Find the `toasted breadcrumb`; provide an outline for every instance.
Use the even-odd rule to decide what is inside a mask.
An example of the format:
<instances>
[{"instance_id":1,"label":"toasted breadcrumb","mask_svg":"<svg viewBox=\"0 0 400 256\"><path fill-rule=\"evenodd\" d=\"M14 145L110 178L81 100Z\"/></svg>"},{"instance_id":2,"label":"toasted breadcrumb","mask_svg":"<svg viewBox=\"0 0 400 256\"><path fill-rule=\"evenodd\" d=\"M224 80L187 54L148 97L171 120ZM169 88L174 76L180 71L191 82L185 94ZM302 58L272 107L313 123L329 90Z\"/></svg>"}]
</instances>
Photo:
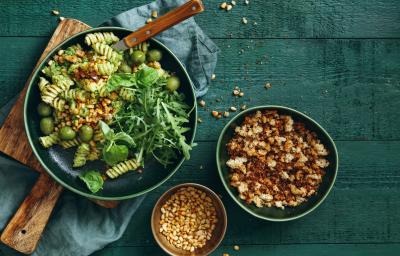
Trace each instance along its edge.
<instances>
[{"instance_id":1,"label":"toasted breadcrumb","mask_svg":"<svg viewBox=\"0 0 400 256\"><path fill-rule=\"evenodd\" d=\"M226 163L230 170L230 184L238 189L239 197L249 203L253 203L258 207L275 207L283 209L287 206L297 206L316 193L325 173L324 169L330 164L325 157L330 153L319 140L316 134L306 129L304 124L293 121L292 117L285 115L281 115L276 111L259 111L246 117L242 125L235 128L235 136L227 143L227 148L230 158Z\"/></svg>"}]
</instances>

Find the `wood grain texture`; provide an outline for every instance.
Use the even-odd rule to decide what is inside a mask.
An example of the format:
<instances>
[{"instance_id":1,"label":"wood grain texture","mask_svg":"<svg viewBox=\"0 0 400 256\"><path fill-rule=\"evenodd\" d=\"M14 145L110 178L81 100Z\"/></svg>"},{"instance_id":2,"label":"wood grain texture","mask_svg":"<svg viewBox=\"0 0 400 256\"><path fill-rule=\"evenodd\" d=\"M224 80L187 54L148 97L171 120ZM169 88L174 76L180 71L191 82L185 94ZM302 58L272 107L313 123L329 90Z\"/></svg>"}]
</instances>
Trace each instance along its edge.
<instances>
[{"instance_id":1,"label":"wood grain texture","mask_svg":"<svg viewBox=\"0 0 400 256\"><path fill-rule=\"evenodd\" d=\"M400 88L400 2L396 0L334 0L288 0L251 0L248 7L241 1L229 12L219 10L218 5L223 1L205 0L206 11L195 18L204 31L217 43L221 50L216 72L217 77L204 99L207 103L207 109L198 108L202 120L195 139L200 142L193 152L192 156L172 178L160 188L150 193L119 241L108 246L94 255L163 255L153 239L149 225L151 209L162 192L174 185L185 182L197 182L208 186L220 193L228 212L228 230L223 244L213 255L228 253L232 255L343 255L348 256L397 255L400 248L399 204L400 171L400 125L398 116ZM237 207L225 192L217 175L214 156L217 136L228 119L214 120L208 112L213 109L224 110L231 106L266 104L284 104L306 112L324 126L337 142L340 158L338 179L332 192L325 202L312 214L294 222L282 223L263 222L253 218ZM108 1L80 0L71 2L49 1L16 1L6 0L0 2L0 84L0 106L20 90L34 62L57 23L57 18L49 14L52 9L60 10L62 16L79 18L90 24L97 25L114 15L133 7L148 3L148 0L118 0ZM243 98L230 97L234 86L239 86L246 92ZM0 255L16 255L0 245ZM265 91L263 84L270 81L274 87ZM232 246L238 244L241 248L239 252L233 251ZM243 16L249 20L247 25L240 23ZM22 36L23 40L14 40L18 36ZM215 101L222 96L220 102Z\"/></svg>"},{"instance_id":2,"label":"wood grain texture","mask_svg":"<svg viewBox=\"0 0 400 256\"><path fill-rule=\"evenodd\" d=\"M222 0L204 0L206 13L198 15L195 19L211 38L318 38L370 38L375 37L398 38L400 31L400 7L397 0L334 0L291 0L287 1L275 0L250 0L250 4L246 6L243 1L237 1L237 5L229 12L218 9ZM62 16L75 18L83 21L95 27L113 16L132 8L152 2L147 0L122 0L104 1L100 3L96 0L60 1L53 0L25 1L3 0L0 4L0 36L48 36L57 26L56 18L51 13L52 9L60 10ZM241 21L242 17L247 17L249 22L245 26ZM27 21L35 21L27 25Z\"/></svg>"},{"instance_id":3,"label":"wood grain texture","mask_svg":"<svg viewBox=\"0 0 400 256\"><path fill-rule=\"evenodd\" d=\"M223 118L217 121L210 114L211 110L225 111L231 106L239 107L245 103L248 107L264 104L286 105L307 113L317 121L337 140L400 140L400 119L396 117L400 104L400 83L400 40L386 39L340 39L324 40L238 39L225 40L219 39L213 41L221 48L215 77L205 98L207 108L199 108L199 115L203 120L196 134L196 141L216 140L224 125L229 119ZM16 40L13 38L0 38L0 50L10 62L0 66L0 71L4 80L0 85L8 94L8 99L19 90L13 87L15 80L23 79L27 72L21 71L22 78L13 77L20 66L30 65L30 59L35 57L35 49L45 41L40 38L24 38L23 42L15 42L15 48L23 49L22 54L17 51L7 52L7 46ZM239 86L245 93L244 97L238 98L232 97L232 92L235 86ZM264 88L266 81L273 85L269 91ZM0 104L7 102L0 97Z\"/></svg>"},{"instance_id":4,"label":"wood grain texture","mask_svg":"<svg viewBox=\"0 0 400 256\"><path fill-rule=\"evenodd\" d=\"M5 244L14 249L25 254L31 254L35 249L42 233L45 227L62 190L62 187L57 184L48 175L40 175L31 192L25 199L16 213L3 231L1 237L1 241Z\"/></svg>"},{"instance_id":5,"label":"wood grain texture","mask_svg":"<svg viewBox=\"0 0 400 256\"><path fill-rule=\"evenodd\" d=\"M306 255L314 255L325 256L330 255L353 256L374 256L378 255L393 256L397 256L400 249L400 244L395 244L388 245L378 244L314 244L272 245L241 245L239 251L235 251L233 248L235 244L221 246L210 256L220 256L226 253L233 256L239 255L250 256L278 255L281 256ZM147 246L145 247L108 247L98 252L93 254L93 256L101 256L134 255L156 255L160 256L165 255L158 246Z\"/></svg>"}]
</instances>

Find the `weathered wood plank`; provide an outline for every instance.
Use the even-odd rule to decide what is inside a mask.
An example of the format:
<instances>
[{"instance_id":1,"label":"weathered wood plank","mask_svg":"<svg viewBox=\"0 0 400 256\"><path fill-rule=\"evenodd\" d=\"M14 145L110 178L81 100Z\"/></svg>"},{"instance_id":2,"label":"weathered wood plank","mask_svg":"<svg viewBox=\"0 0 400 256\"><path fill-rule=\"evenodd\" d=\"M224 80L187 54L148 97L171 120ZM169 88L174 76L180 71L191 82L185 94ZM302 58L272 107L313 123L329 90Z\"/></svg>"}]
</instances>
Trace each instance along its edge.
<instances>
[{"instance_id":1,"label":"weathered wood plank","mask_svg":"<svg viewBox=\"0 0 400 256\"><path fill-rule=\"evenodd\" d=\"M204 98L207 103L207 109L199 108L199 115L203 120L198 129L197 140L216 140L221 129L228 119L214 120L210 114L211 110L226 110L232 106L270 104L285 105L306 112L323 125L334 138L340 140L400 140L400 120L397 116L397 111L400 107L400 62L400 40L282 40L278 39L248 40L215 40L222 50L216 70L217 79L213 82L208 93ZM8 37L0 39L0 88L2 92L0 96L0 105L4 104L21 89L26 78L31 70L46 39L26 37L20 40ZM235 86L241 87L246 95L241 98L232 98L232 91ZM269 91L264 88L266 81L273 85ZM222 96L220 103L215 101ZM238 52L243 49L243 53Z\"/></svg>"},{"instance_id":2,"label":"weathered wood plank","mask_svg":"<svg viewBox=\"0 0 400 256\"><path fill-rule=\"evenodd\" d=\"M397 0L355 0L351 1L345 0L332 1L328 0L295 0L287 1L273 0L269 1L261 0L251 0L248 6L244 5L244 1L237 1L237 5L229 13L219 9L220 0L206 0L206 12L195 18L199 24L211 37L218 38L224 37L247 38L293 37L298 38L348 38L399 37L400 29L400 6ZM79 19L93 26L97 25L117 14L134 7L148 3L148 0L138 0L134 1L126 0L102 1L91 0L83 1L22 1L2 0L0 4L0 36L48 36L57 25L57 18L51 15L50 10L55 9L60 10L62 16ZM246 17L249 22L245 26L241 21L242 17Z\"/></svg>"},{"instance_id":3,"label":"weathered wood plank","mask_svg":"<svg viewBox=\"0 0 400 256\"><path fill-rule=\"evenodd\" d=\"M334 256L338 255L345 256L373 256L378 255L393 256L398 255L398 251L400 250L400 244L396 243L397 244L304 244L282 245L241 245L239 251L235 251L233 248L234 244L227 246L221 246L210 256L220 256L227 252L230 255L237 255L256 256L263 255L276 256L309 255ZM156 246L149 246L147 247L107 247L100 251L93 254L93 256L103 256L132 255L167 255Z\"/></svg>"}]
</instances>

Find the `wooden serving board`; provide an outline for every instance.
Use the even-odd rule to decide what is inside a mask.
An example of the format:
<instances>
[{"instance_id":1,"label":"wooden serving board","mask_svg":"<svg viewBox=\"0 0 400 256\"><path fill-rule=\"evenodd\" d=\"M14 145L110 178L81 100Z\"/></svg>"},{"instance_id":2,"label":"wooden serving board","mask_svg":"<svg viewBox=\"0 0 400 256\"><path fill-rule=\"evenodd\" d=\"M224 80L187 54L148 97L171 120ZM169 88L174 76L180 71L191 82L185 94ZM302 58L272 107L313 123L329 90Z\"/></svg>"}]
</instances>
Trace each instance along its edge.
<instances>
[{"instance_id":1,"label":"wooden serving board","mask_svg":"<svg viewBox=\"0 0 400 256\"><path fill-rule=\"evenodd\" d=\"M25 133L23 115L23 108L24 100L30 79L31 75L25 85L17 101L11 110L3 125L0 129L0 151L4 153L39 172L40 176L29 194L3 231L1 237L1 241L7 245L20 252L27 254L32 253L36 247L53 209L63 189L59 184L49 177L39 162L34 155ZM51 50L64 40L72 35L90 28L87 24L74 19L66 19L60 22L40 58L35 68L36 69L39 64ZM119 202L113 201L102 201L96 200L95 203L107 208L113 208L117 206Z\"/></svg>"}]
</instances>

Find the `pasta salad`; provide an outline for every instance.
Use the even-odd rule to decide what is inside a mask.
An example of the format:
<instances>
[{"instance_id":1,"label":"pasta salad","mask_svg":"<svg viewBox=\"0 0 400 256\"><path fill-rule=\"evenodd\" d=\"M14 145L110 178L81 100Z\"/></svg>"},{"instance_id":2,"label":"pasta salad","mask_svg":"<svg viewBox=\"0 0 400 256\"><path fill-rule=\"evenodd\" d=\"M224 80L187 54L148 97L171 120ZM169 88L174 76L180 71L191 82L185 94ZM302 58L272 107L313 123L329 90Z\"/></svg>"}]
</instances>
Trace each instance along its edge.
<instances>
[{"instance_id":1,"label":"pasta salad","mask_svg":"<svg viewBox=\"0 0 400 256\"><path fill-rule=\"evenodd\" d=\"M41 116L40 129L43 136L39 138L40 143L45 149L57 145L65 149L76 147L72 167L81 168L89 161L102 160L108 165L105 171L87 170L79 175L93 193L98 192L106 179L114 179L130 171L137 170L144 166L144 161L149 155L165 166L171 163L181 154L188 160L192 146L186 140L184 133L190 129L186 127L191 109L184 101L184 95L177 92L180 82L178 77L161 67L162 52L157 49L151 49L149 43L145 42L124 52L115 51L110 45L120 40L111 32L98 32L85 35L85 45L75 44L59 51L42 70L43 75L39 79L38 85L42 102L38 106L37 113Z\"/></svg>"}]
</instances>

